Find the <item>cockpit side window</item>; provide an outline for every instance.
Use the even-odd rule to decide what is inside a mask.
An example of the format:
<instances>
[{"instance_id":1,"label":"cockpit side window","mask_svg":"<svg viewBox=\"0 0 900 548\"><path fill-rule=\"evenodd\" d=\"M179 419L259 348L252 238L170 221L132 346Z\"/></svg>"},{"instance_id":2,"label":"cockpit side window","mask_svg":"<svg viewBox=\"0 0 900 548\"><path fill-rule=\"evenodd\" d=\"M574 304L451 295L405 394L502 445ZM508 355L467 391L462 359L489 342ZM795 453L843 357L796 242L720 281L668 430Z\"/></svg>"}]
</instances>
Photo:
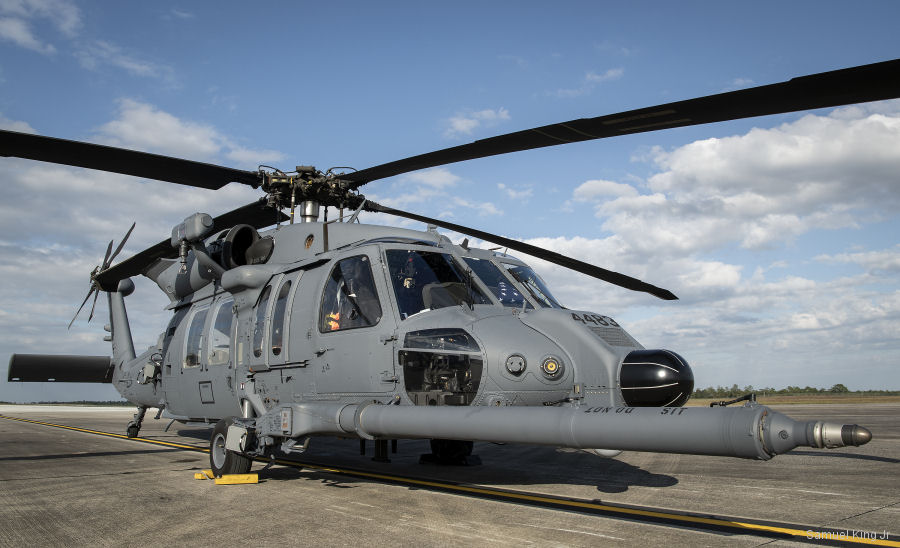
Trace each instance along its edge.
<instances>
[{"instance_id":1,"label":"cockpit side window","mask_svg":"<svg viewBox=\"0 0 900 548\"><path fill-rule=\"evenodd\" d=\"M531 268L527 266L508 263L503 263L504 267L515 280L522 284L535 300L542 306L546 308L564 308L559 303L552 295L544 282Z\"/></svg>"},{"instance_id":2,"label":"cockpit side window","mask_svg":"<svg viewBox=\"0 0 900 548\"><path fill-rule=\"evenodd\" d=\"M509 307L520 308L524 305L527 308L533 308L506 275L505 275L489 260L466 257L464 259L466 263L488 288L502 305Z\"/></svg>"},{"instance_id":3,"label":"cockpit side window","mask_svg":"<svg viewBox=\"0 0 900 548\"><path fill-rule=\"evenodd\" d=\"M333 268L325 284L320 310L319 330L324 333L334 331L372 326L378 324L382 316L382 310L373 277L369 258L363 255L342 259Z\"/></svg>"},{"instance_id":4,"label":"cockpit side window","mask_svg":"<svg viewBox=\"0 0 900 548\"><path fill-rule=\"evenodd\" d=\"M423 311L468 303L477 304L490 304L489 300L478 288L470 278L465 268L459 265L450 254L436 252L401 249L386 250L389 271L402 320Z\"/></svg>"}]
</instances>

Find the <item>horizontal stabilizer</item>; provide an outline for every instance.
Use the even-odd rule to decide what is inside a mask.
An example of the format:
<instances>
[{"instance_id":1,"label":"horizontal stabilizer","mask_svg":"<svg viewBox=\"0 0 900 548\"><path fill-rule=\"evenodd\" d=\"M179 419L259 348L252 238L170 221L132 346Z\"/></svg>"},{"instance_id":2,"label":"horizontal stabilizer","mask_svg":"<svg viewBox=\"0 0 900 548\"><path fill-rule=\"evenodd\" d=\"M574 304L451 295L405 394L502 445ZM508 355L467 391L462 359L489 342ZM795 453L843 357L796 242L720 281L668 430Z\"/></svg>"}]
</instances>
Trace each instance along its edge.
<instances>
[{"instance_id":1,"label":"horizontal stabilizer","mask_svg":"<svg viewBox=\"0 0 900 548\"><path fill-rule=\"evenodd\" d=\"M9 366L8 381L37 382L74 382L97 383L111 383L114 368L109 356L48 355L28 354L13 354L10 359Z\"/></svg>"}]
</instances>

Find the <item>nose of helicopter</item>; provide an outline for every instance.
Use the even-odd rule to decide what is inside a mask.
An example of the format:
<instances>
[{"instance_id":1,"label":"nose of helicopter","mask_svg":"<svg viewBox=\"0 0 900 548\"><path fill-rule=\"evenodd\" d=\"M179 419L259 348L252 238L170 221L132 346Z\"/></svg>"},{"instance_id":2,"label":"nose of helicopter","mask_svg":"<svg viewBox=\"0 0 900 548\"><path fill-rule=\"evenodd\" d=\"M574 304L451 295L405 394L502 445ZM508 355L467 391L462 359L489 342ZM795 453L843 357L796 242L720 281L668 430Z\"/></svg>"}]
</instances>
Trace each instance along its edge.
<instances>
[{"instance_id":1,"label":"nose of helicopter","mask_svg":"<svg viewBox=\"0 0 900 548\"><path fill-rule=\"evenodd\" d=\"M674 352L667 350L636 350L629 353L623 361L620 371L620 385L625 402L630 406L683 406L693 393L694 379L692 371L686 360Z\"/></svg>"}]
</instances>

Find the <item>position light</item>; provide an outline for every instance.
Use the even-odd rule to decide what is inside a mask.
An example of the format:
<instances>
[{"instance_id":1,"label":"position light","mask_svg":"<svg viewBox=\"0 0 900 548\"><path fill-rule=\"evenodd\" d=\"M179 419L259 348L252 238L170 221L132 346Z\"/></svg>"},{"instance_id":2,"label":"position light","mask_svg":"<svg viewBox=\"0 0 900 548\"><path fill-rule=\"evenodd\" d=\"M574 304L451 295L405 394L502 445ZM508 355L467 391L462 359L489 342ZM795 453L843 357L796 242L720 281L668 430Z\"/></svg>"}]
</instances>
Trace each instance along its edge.
<instances>
[{"instance_id":1,"label":"position light","mask_svg":"<svg viewBox=\"0 0 900 548\"><path fill-rule=\"evenodd\" d=\"M562 361L552 356L547 358L542 362L541 367L542 372L545 377L551 380L555 380L561 377L564 368Z\"/></svg>"}]
</instances>

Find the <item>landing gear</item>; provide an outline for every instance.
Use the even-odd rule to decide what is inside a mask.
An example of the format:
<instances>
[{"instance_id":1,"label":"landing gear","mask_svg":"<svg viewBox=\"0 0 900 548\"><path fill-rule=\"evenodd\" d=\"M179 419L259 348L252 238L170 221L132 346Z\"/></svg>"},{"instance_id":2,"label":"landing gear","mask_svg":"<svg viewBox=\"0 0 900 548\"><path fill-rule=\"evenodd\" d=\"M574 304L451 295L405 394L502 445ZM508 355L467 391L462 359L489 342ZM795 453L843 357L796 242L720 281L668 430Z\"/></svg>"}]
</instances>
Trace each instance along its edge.
<instances>
[{"instance_id":1,"label":"landing gear","mask_svg":"<svg viewBox=\"0 0 900 548\"><path fill-rule=\"evenodd\" d=\"M126 430L126 434L128 438L132 438L137 437L141 427L148 406L138 406L138 412L134 416L133 420L128 423Z\"/></svg>"},{"instance_id":2,"label":"landing gear","mask_svg":"<svg viewBox=\"0 0 900 548\"><path fill-rule=\"evenodd\" d=\"M432 453L421 455L419 461L421 465L427 463L434 464L464 466L481 465L481 459L477 456L472 454L474 443L470 441L438 439L431 439L430 442Z\"/></svg>"},{"instance_id":3,"label":"landing gear","mask_svg":"<svg viewBox=\"0 0 900 548\"><path fill-rule=\"evenodd\" d=\"M218 422L213 431L210 442L210 463L214 476L218 477L227 474L245 474L249 472L252 466L252 459L240 453L226 448L226 442L228 427L233 423L232 419L223 419Z\"/></svg>"}]
</instances>

